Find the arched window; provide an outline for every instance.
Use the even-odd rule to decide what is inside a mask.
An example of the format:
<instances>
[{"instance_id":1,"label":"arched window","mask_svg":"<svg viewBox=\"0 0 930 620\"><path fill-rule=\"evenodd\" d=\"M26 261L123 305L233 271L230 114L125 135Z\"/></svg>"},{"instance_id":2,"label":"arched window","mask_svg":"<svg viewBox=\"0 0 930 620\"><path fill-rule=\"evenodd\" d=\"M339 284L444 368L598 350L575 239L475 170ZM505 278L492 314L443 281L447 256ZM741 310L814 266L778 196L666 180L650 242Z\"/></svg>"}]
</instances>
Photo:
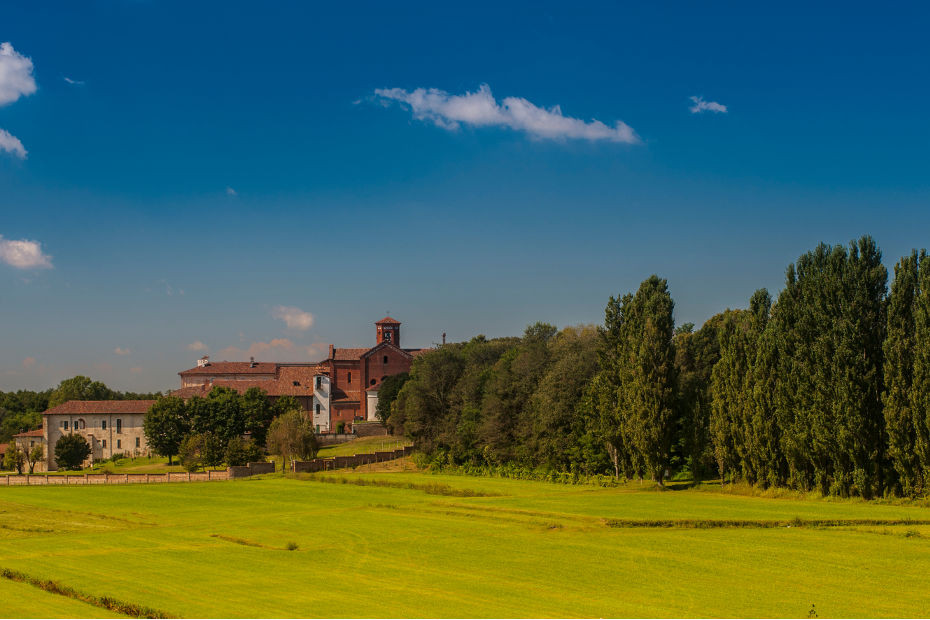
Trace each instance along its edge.
<instances>
[{"instance_id":1,"label":"arched window","mask_svg":"<svg viewBox=\"0 0 930 620\"><path fill-rule=\"evenodd\" d=\"M376 379L371 379L370 381L370 385L372 385L372 386L376 384Z\"/></svg>"}]
</instances>

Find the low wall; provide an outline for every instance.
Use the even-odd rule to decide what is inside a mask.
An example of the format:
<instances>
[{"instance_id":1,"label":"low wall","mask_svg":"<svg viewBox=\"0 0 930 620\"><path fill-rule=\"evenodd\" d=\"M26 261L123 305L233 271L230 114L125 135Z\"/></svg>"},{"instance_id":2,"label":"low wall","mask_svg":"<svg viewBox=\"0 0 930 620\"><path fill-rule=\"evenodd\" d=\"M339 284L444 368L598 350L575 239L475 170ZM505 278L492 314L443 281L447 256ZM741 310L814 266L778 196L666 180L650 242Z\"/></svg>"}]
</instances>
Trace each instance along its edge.
<instances>
[{"instance_id":1,"label":"low wall","mask_svg":"<svg viewBox=\"0 0 930 620\"><path fill-rule=\"evenodd\" d=\"M413 446L406 447L390 451L377 451L373 453L359 454L351 456L338 456L326 459L319 458L308 461L293 461L291 470L296 473L313 473L337 469L352 468L368 464L393 460L412 454Z\"/></svg>"},{"instance_id":2,"label":"low wall","mask_svg":"<svg viewBox=\"0 0 930 620\"><path fill-rule=\"evenodd\" d=\"M356 434L348 433L327 433L325 434L320 434L316 435L317 442L320 447L344 443L351 441L357 438Z\"/></svg>"},{"instance_id":3,"label":"low wall","mask_svg":"<svg viewBox=\"0 0 930 620\"><path fill-rule=\"evenodd\" d=\"M352 427L354 434L358 437L381 436L386 436L389 434L387 428L379 422L375 421L371 422L355 422Z\"/></svg>"},{"instance_id":4,"label":"low wall","mask_svg":"<svg viewBox=\"0 0 930 620\"><path fill-rule=\"evenodd\" d=\"M34 486L57 485L90 485L113 484L139 484L177 482L191 482L227 480L231 478L229 471L224 470L191 473L181 472L146 474L147 473L62 475L11 475L0 477L0 486Z\"/></svg>"}]
</instances>

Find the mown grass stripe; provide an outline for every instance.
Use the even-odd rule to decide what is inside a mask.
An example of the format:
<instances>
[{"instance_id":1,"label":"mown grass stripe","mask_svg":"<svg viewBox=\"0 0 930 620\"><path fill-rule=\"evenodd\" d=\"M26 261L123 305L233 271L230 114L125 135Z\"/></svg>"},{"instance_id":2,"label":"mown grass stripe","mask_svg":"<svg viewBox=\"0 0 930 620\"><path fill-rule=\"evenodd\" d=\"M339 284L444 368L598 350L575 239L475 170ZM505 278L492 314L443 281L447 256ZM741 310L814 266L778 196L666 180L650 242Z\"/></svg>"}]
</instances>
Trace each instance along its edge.
<instances>
[{"instance_id":1,"label":"mown grass stripe","mask_svg":"<svg viewBox=\"0 0 930 620\"><path fill-rule=\"evenodd\" d=\"M883 526L901 526L930 525L930 520L896 519L803 519L798 518L790 520L717 520L683 519L644 520L636 519L604 519L606 526L617 528L667 528L690 529L737 528L822 527Z\"/></svg>"},{"instance_id":2,"label":"mown grass stripe","mask_svg":"<svg viewBox=\"0 0 930 620\"><path fill-rule=\"evenodd\" d=\"M478 491L479 490L457 488L446 484L438 483L426 483L420 484L408 482L399 482L361 478L352 478L329 476L319 476L312 474L298 475L297 479L333 484L339 484L361 486L371 486L422 491L426 494L459 497L488 497L501 496L501 493Z\"/></svg>"},{"instance_id":3,"label":"mown grass stripe","mask_svg":"<svg viewBox=\"0 0 930 620\"><path fill-rule=\"evenodd\" d=\"M166 612L145 606L130 603L106 596L97 596L81 592L51 580L40 579L18 571L2 568L0 572L0 577L16 582L23 583L36 587L50 593L81 601L90 605L135 618L173 618L177 617Z\"/></svg>"}]
</instances>

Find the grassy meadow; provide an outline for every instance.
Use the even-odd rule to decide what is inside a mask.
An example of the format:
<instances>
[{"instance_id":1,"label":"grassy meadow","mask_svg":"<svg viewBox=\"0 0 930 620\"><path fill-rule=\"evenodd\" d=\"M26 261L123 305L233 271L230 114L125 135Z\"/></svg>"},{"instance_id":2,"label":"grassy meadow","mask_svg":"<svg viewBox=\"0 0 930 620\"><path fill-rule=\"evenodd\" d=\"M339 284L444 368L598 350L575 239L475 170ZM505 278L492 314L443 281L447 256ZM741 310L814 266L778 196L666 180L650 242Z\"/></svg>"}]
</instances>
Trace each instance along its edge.
<instances>
[{"instance_id":1,"label":"grassy meadow","mask_svg":"<svg viewBox=\"0 0 930 620\"><path fill-rule=\"evenodd\" d=\"M647 485L607 488L406 472L367 473L359 471L295 478L276 476L225 482L160 485L0 488L0 568L48 580L90 596L109 597L176 616L220 617L319 616L331 617L720 616L805 617L814 604L819 616L925 616L930 608L930 509L914 505L736 495L715 489L658 491ZM0 616L106 616L108 611L22 583L0 579Z\"/></svg>"}]
</instances>

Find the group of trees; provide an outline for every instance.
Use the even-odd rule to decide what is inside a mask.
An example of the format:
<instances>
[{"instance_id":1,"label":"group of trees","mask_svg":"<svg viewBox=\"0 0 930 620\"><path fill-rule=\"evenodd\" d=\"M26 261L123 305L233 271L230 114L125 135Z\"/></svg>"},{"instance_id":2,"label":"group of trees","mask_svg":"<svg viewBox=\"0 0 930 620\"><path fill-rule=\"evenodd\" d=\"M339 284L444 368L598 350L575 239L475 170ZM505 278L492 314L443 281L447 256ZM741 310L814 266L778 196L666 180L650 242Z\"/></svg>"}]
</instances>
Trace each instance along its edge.
<instances>
[{"instance_id":1,"label":"group of trees","mask_svg":"<svg viewBox=\"0 0 930 620\"><path fill-rule=\"evenodd\" d=\"M521 338L485 339L448 345L418 357L394 399L378 403L390 413L386 424L407 436L439 462L492 466L507 463L549 470L607 473L632 479L648 476L661 483L669 474L685 471L696 479L715 477L763 486L777 485L838 495L922 494L930 488L930 259L917 251L898 262L890 292L880 251L872 239L865 236L847 247L820 245L787 268L785 286L775 301L763 288L751 296L748 309L728 310L712 317L697 331L691 323L674 328L672 300L665 281L652 275L634 293L608 300L604 326L557 329L544 323L531 326Z\"/></svg>"},{"instance_id":2,"label":"group of trees","mask_svg":"<svg viewBox=\"0 0 930 620\"><path fill-rule=\"evenodd\" d=\"M187 400L174 396L160 397L146 414L143 425L148 445L155 452L168 458L171 465L174 456L179 456L182 465L191 471L200 467L216 467L222 464L239 465L263 459L266 444L273 453L304 458L315 453L315 438L309 422L302 413L299 403L292 397L280 397L271 405L265 391L254 387L241 394L231 388L215 386L206 397L193 397ZM296 418L300 418L302 424L292 424ZM251 439L244 440L246 433Z\"/></svg>"}]
</instances>

